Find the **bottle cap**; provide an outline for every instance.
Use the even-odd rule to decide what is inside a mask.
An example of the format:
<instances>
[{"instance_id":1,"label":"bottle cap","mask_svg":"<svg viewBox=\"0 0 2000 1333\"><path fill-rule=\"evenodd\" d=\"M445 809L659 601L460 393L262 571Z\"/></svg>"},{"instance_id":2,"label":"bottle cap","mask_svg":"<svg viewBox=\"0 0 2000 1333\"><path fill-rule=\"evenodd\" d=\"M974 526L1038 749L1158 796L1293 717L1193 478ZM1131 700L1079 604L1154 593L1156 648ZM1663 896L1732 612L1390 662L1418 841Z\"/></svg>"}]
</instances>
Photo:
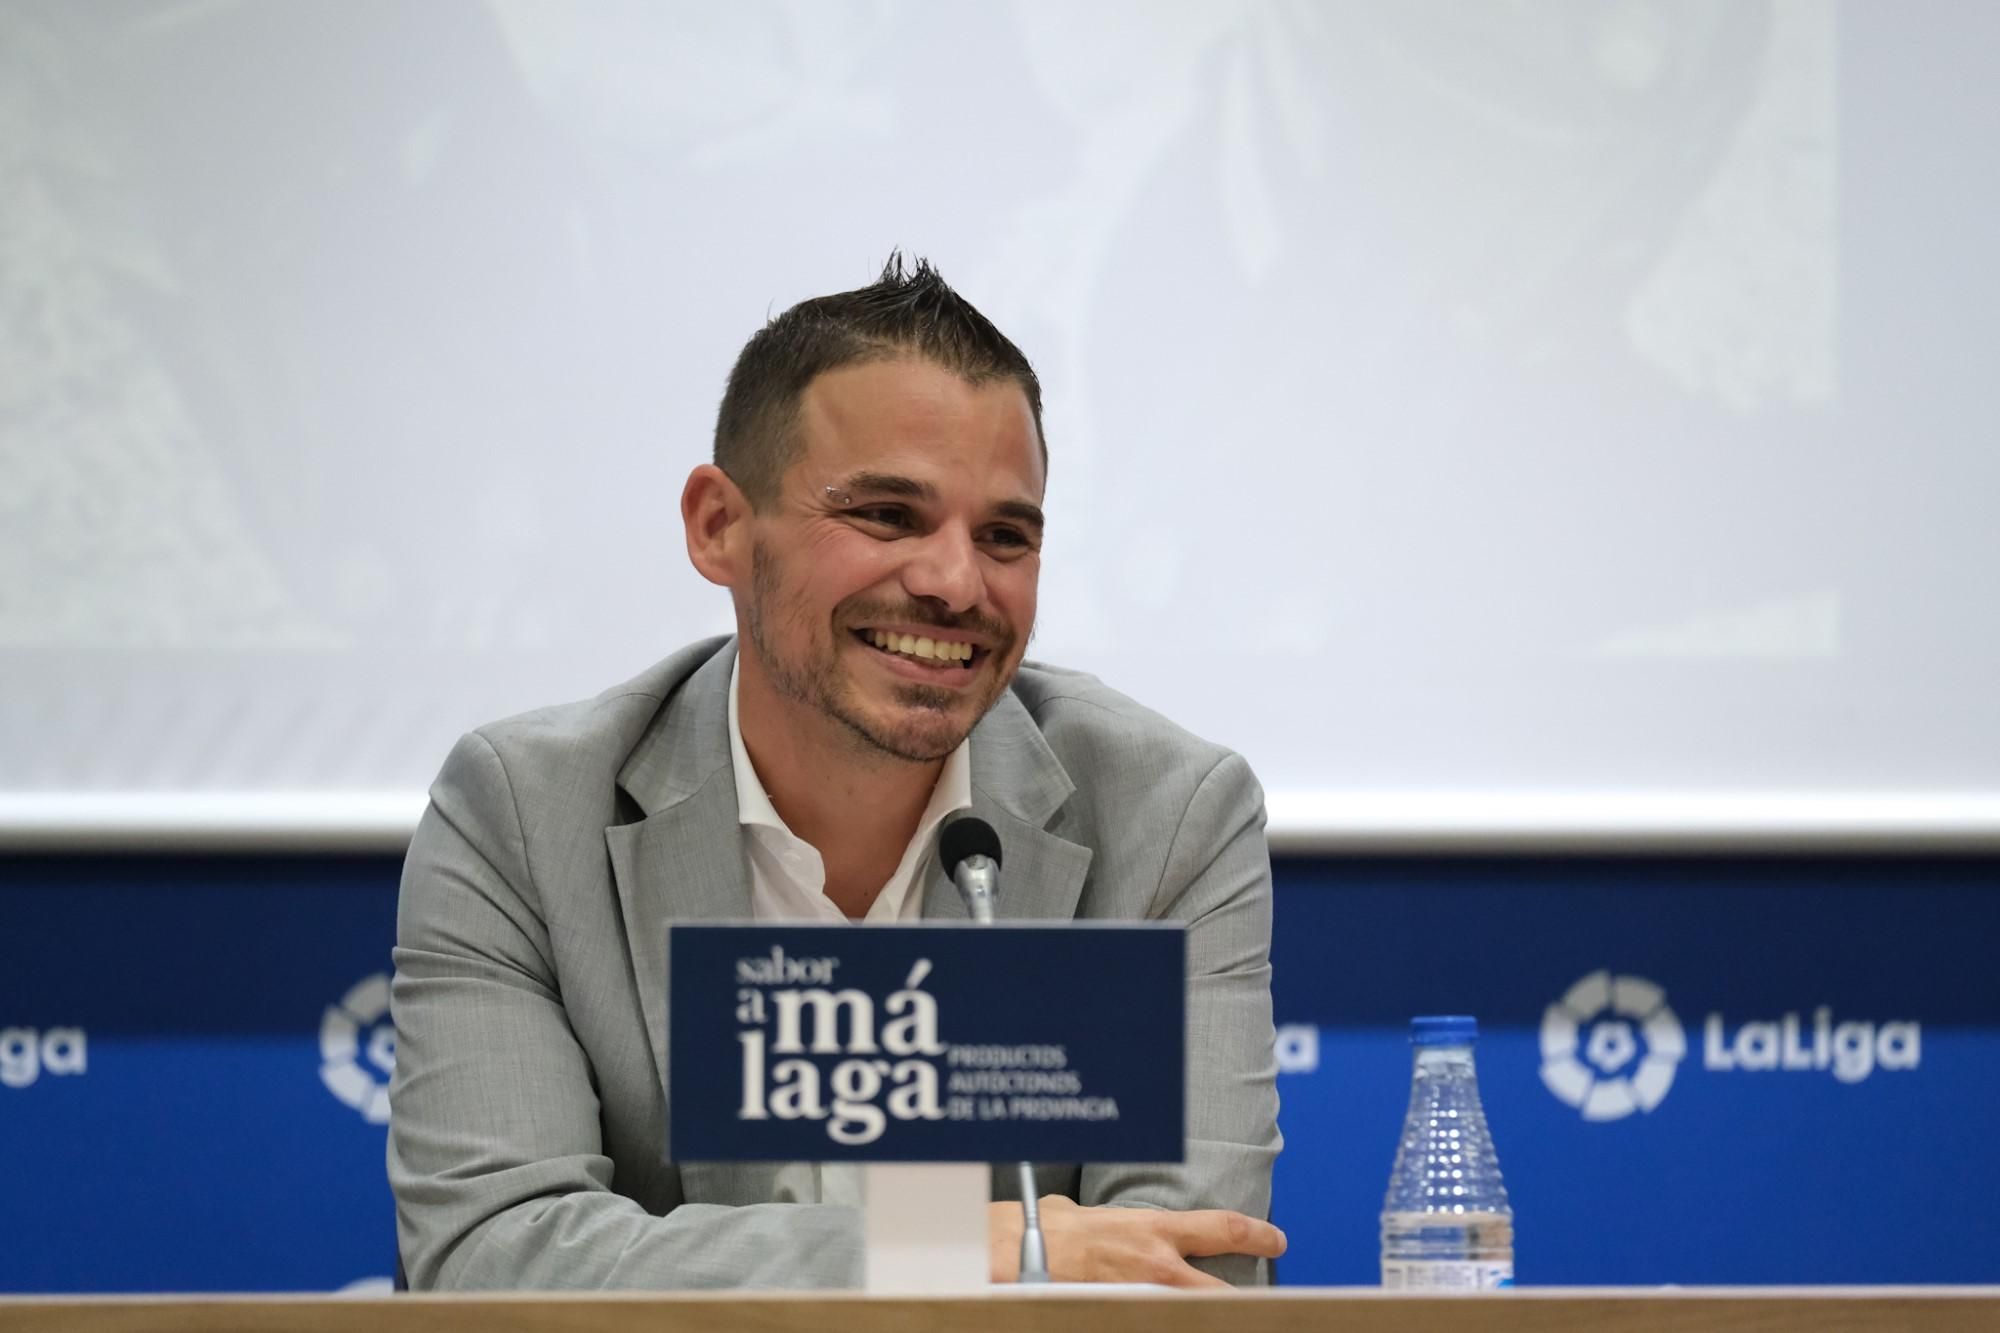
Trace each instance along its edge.
<instances>
[{"instance_id":1,"label":"bottle cap","mask_svg":"<svg viewBox=\"0 0 2000 1333\"><path fill-rule=\"evenodd\" d=\"M1477 1020L1473 1017L1465 1015L1427 1016L1413 1018L1411 1025L1411 1043L1417 1046L1469 1045L1476 1043L1478 1036Z\"/></svg>"}]
</instances>

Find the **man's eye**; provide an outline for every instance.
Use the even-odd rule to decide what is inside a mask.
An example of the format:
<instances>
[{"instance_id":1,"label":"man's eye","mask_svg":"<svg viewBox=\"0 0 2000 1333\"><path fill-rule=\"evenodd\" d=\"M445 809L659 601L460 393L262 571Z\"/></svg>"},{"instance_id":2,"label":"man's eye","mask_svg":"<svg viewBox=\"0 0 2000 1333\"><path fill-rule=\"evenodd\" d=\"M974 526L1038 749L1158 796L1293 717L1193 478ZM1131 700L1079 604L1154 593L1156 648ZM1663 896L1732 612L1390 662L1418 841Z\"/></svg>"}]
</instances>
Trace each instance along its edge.
<instances>
[{"instance_id":1,"label":"man's eye","mask_svg":"<svg viewBox=\"0 0 2000 1333\"><path fill-rule=\"evenodd\" d=\"M869 506L850 511L857 519L879 526L901 529L905 529L911 526L911 519L907 510L894 506Z\"/></svg>"},{"instance_id":2,"label":"man's eye","mask_svg":"<svg viewBox=\"0 0 2000 1333\"><path fill-rule=\"evenodd\" d=\"M986 540L993 545L1011 549L1032 549L1033 543L1025 533L1018 529L1010 527L1000 527L987 530Z\"/></svg>"}]
</instances>

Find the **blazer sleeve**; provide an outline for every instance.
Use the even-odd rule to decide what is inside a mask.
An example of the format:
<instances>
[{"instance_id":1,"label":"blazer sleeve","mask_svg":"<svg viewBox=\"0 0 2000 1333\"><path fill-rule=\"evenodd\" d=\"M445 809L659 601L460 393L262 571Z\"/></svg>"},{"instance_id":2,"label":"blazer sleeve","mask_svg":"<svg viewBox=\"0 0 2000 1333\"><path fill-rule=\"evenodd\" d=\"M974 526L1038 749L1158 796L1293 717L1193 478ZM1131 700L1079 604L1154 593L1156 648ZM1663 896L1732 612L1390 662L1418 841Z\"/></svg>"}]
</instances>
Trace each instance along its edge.
<instances>
[{"instance_id":1,"label":"blazer sleeve","mask_svg":"<svg viewBox=\"0 0 2000 1333\"><path fill-rule=\"evenodd\" d=\"M851 1207L775 1203L736 1207L684 1203L657 1217L613 1189L613 1163L603 1150L593 1069L571 1029L507 771L492 744L476 733L463 738L446 762L408 852L401 886L391 999L398 1044L387 1158L404 1268L413 1289L799 1287L860 1285L859 1218Z\"/></svg>"},{"instance_id":2,"label":"blazer sleeve","mask_svg":"<svg viewBox=\"0 0 2000 1333\"><path fill-rule=\"evenodd\" d=\"M1112 1164L1082 1168L1079 1202L1178 1209L1224 1208L1268 1219L1273 1165L1280 1149L1269 954L1272 925L1272 888L1262 791L1244 759L1232 753L1222 759L1200 780L1172 839L1151 916L1184 922L1187 930L1186 1105L1187 1158L1183 1165ZM1239 1286L1268 1281L1264 1260L1238 1255L1189 1261Z\"/></svg>"}]
</instances>

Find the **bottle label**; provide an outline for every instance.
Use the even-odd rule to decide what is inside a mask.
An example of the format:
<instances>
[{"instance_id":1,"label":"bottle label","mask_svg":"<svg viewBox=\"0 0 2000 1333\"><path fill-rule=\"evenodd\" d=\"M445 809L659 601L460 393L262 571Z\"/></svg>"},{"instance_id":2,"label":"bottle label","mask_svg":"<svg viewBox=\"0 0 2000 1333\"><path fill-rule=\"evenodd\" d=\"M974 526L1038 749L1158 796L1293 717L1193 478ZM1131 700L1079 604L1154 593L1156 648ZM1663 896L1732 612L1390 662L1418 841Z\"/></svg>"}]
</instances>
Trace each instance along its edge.
<instances>
[{"instance_id":1,"label":"bottle label","mask_svg":"<svg viewBox=\"0 0 2000 1333\"><path fill-rule=\"evenodd\" d=\"M1469 1291L1513 1287L1513 1264L1509 1262L1433 1261L1385 1259L1381 1263L1382 1285L1385 1289L1415 1291Z\"/></svg>"}]
</instances>

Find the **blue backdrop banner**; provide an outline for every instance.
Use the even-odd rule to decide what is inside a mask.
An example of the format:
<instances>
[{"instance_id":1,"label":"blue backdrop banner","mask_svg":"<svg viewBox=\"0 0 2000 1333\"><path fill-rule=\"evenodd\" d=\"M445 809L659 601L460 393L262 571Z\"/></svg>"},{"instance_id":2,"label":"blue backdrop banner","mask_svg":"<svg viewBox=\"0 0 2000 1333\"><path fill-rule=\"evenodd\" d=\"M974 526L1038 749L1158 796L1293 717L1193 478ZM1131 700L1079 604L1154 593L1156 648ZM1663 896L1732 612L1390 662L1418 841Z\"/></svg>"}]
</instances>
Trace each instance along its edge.
<instances>
[{"instance_id":1,"label":"blue backdrop banner","mask_svg":"<svg viewBox=\"0 0 2000 1333\"><path fill-rule=\"evenodd\" d=\"M2000 861L1985 859L1690 859L1280 861L1273 961L1285 1150L1277 1165L1275 1217L1293 1242L1279 1269L1284 1283L1376 1282L1377 1218L1409 1089L1408 1018L1419 1013L1470 1012L1480 1018L1479 1077L1516 1214L1516 1268L1521 1283L1994 1282L2000 1269L1981 1201L2000 1177L2000 1137L1988 1129L2000 1090L2000 979L1989 955L2000 932ZM0 861L0 1291L316 1290L386 1285L394 1263L393 1209L384 1178L385 1086L396 1055L385 1008L398 865L390 858L41 858ZM1097 1008L1123 995L1116 979L1099 981ZM942 1031L956 1041L952 1006L940 1001ZM1033 994L1045 972L1008 979Z\"/></svg>"},{"instance_id":2,"label":"blue backdrop banner","mask_svg":"<svg viewBox=\"0 0 2000 1333\"><path fill-rule=\"evenodd\" d=\"M2000 1084L2000 975L1991 958L2000 918L1995 863L1953 860L1395 861L1301 864L1284 868L1274 951L1285 1150L1278 1169L1276 1212L1293 1245L1283 1264L1286 1282L1363 1283L1377 1281L1378 1217L1409 1092L1408 1018L1427 1012L1479 1016L1478 1077L1515 1214L1515 1270L1520 1284L1994 1282L2000 1261L1978 1203L2000 1180L2000 1138L1988 1129Z\"/></svg>"},{"instance_id":3,"label":"blue backdrop banner","mask_svg":"<svg viewBox=\"0 0 2000 1333\"><path fill-rule=\"evenodd\" d=\"M668 929L669 1156L674 1160L1077 1161L1182 1161L1183 1154L1185 938L1179 926L1089 923L1076 925L907 924L860 930L845 926L683 925Z\"/></svg>"},{"instance_id":4,"label":"blue backdrop banner","mask_svg":"<svg viewBox=\"0 0 2000 1333\"><path fill-rule=\"evenodd\" d=\"M0 1290L113 1291L386 1289L395 1264L393 1208L385 1177L386 1084L395 1049L386 1005L398 867L386 859L52 858L0 862L0 1148L7 1180L0 1193Z\"/></svg>"}]
</instances>

